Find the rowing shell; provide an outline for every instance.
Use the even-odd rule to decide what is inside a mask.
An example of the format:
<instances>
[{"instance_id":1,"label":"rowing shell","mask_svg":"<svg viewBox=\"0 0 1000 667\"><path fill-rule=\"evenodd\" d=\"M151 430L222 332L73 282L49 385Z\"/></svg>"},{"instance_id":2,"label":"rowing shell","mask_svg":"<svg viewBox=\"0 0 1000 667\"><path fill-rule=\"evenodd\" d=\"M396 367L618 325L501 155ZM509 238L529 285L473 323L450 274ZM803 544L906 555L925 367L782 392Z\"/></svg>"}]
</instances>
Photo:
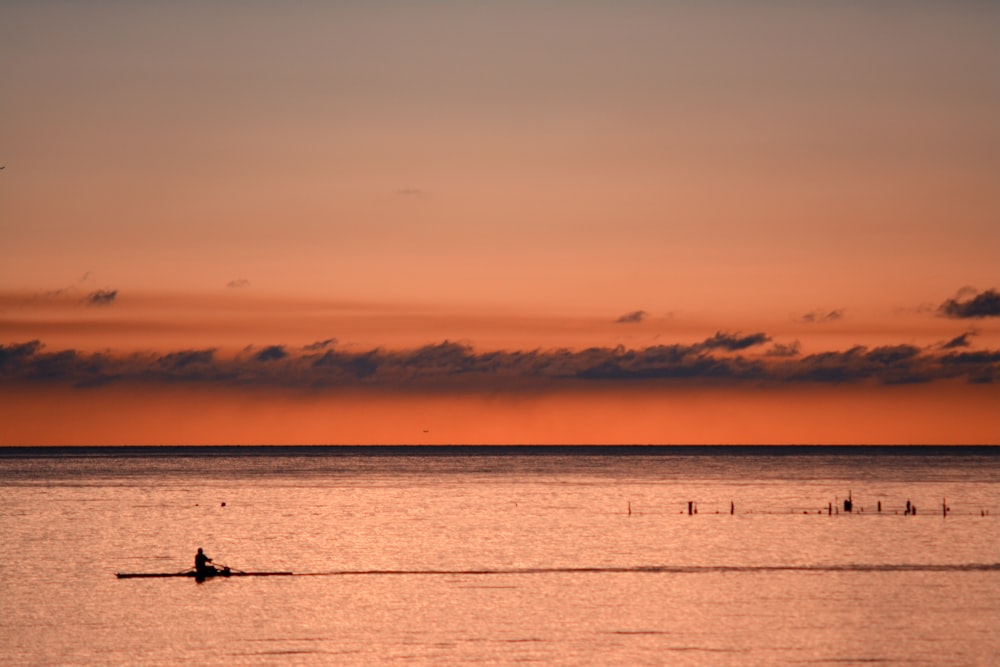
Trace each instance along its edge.
<instances>
[{"instance_id":1,"label":"rowing shell","mask_svg":"<svg viewBox=\"0 0 1000 667\"><path fill-rule=\"evenodd\" d=\"M187 571L171 573L116 573L116 577L120 579L133 578L156 578L179 577L191 577L199 579L218 577L266 576L292 576L293 572L247 572L235 570L231 570L227 568L222 570L213 570L200 573L192 569Z\"/></svg>"}]
</instances>

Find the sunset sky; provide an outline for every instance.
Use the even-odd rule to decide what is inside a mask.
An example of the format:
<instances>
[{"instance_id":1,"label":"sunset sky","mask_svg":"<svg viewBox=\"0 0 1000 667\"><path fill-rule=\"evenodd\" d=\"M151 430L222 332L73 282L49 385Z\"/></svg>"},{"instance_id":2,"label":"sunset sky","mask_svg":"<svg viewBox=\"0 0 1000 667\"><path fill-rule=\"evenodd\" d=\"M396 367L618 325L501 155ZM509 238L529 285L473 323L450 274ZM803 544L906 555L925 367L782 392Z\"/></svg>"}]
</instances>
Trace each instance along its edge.
<instances>
[{"instance_id":1,"label":"sunset sky","mask_svg":"<svg viewBox=\"0 0 1000 667\"><path fill-rule=\"evenodd\" d=\"M0 1L0 444L447 443L1000 443L1000 2L645 1L320 2Z\"/></svg>"}]
</instances>

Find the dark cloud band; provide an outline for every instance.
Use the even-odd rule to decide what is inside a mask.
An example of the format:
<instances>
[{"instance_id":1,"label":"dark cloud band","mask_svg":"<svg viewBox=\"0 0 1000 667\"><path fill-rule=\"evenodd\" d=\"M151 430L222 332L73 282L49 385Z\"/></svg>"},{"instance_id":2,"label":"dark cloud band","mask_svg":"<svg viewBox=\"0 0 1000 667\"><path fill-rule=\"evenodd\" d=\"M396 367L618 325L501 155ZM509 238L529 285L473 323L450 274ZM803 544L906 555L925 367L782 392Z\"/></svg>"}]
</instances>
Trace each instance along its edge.
<instances>
[{"instance_id":1,"label":"dark cloud band","mask_svg":"<svg viewBox=\"0 0 1000 667\"><path fill-rule=\"evenodd\" d=\"M234 357L222 357L215 349L183 350L162 354L132 354L84 353L73 350L47 351L38 341L0 346L0 384L55 382L77 386L96 386L114 382L189 383L234 386L290 387L308 389L367 387L403 391L447 390L502 391L553 389L573 383L589 386L651 382L667 384L700 382L718 385L745 386L854 383L905 384L957 379L973 383L991 383L1000 377L1000 351L957 351L952 348L920 348L910 345L863 347L801 356L797 344L775 346L749 356L744 350L771 340L761 333L744 336L719 333L699 343L651 346L643 349L605 348L477 352L473 348L448 341L411 350L376 349L359 352L309 346L295 351L281 345L247 349Z\"/></svg>"}]
</instances>

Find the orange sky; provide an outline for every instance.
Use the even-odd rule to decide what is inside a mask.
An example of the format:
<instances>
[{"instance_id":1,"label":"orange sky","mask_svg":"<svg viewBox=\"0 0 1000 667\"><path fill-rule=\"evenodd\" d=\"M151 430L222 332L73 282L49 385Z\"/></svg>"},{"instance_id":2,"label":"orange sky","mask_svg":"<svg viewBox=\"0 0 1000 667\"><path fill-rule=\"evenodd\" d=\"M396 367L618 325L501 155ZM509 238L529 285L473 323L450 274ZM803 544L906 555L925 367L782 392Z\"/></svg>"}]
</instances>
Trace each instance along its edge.
<instances>
[{"instance_id":1,"label":"orange sky","mask_svg":"<svg viewBox=\"0 0 1000 667\"><path fill-rule=\"evenodd\" d=\"M706 389L661 391L633 390L531 394L457 395L376 395L356 394L304 395L286 392L219 391L125 387L81 390L62 388L1 393L0 417L4 418L4 444L32 445L295 444L734 444L996 444L998 421L994 408L999 393L992 387L952 384L944 401L939 388L906 386L879 390L851 387L745 392Z\"/></svg>"},{"instance_id":2,"label":"orange sky","mask_svg":"<svg viewBox=\"0 0 1000 667\"><path fill-rule=\"evenodd\" d=\"M0 346L0 392L21 397L0 407L0 444L76 442L425 441L423 431L401 426L420 404L433 414L462 413L461 428L429 430L431 441L785 442L998 442L1000 419L982 407L997 398L999 326L988 295L1000 285L1000 5L986 2L760 3L391 2L298 3L76 2L0 3ZM521 374L517 391L478 376L473 397L429 396L417 361L416 380L373 374L378 389L338 386L332 394L296 394L281 373L251 388L275 402L258 413L281 426L283 413L310 427L244 427L239 384L185 376L182 383L214 416L186 413L183 429L139 396L169 395L178 406L190 404L158 375L156 355L213 349L214 373L271 346L282 346L289 373L319 340L355 362L372 350L407 351L455 340L477 354L686 345L682 362L625 369L628 379L579 387ZM699 354L725 365L734 355L766 368L767 382L674 377ZM52 377L60 350L124 359L139 353L151 367L90 364L108 385L78 389L80 369ZM364 418L337 432L325 426L333 395L348 393ZM718 332L733 336L763 333L768 341L737 349L703 346ZM870 357L837 356L843 368L814 375L823 353L843 354L860 345ZM665 404L685 404L685 418L667 429L657 417ZM698 402L705 391L737 418L721 422ZM111 425L85 416L126 405L130 416ZM913 346L885 368L872 349ZM982 297L986 312L941 309L952 297L965 304ZM13 364L10 350L34 339L45 345ZM919 387L890 386L904 376ZM791 400L799 417L781 416Z\"/></svg>"}]
</instances>

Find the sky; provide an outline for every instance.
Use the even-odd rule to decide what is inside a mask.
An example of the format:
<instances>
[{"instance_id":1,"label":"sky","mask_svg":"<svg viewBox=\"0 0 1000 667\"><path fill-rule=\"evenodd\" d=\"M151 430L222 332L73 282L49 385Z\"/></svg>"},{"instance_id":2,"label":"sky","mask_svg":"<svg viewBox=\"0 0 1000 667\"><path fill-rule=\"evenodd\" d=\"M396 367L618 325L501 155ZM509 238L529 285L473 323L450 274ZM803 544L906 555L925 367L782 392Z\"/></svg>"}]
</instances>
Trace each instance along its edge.
<instances>
[{"instance_id":1,"label":"sky","mask_svg":"<svg viewBox=\"0 0 1000 667\"><path fill-rule=\"evenodd\" d=\"M1000 5L993 2L648 1L354 2L0 1L0 444L567 443L1000 443L1000 32Z\"/></svg>"}]
</instances>

